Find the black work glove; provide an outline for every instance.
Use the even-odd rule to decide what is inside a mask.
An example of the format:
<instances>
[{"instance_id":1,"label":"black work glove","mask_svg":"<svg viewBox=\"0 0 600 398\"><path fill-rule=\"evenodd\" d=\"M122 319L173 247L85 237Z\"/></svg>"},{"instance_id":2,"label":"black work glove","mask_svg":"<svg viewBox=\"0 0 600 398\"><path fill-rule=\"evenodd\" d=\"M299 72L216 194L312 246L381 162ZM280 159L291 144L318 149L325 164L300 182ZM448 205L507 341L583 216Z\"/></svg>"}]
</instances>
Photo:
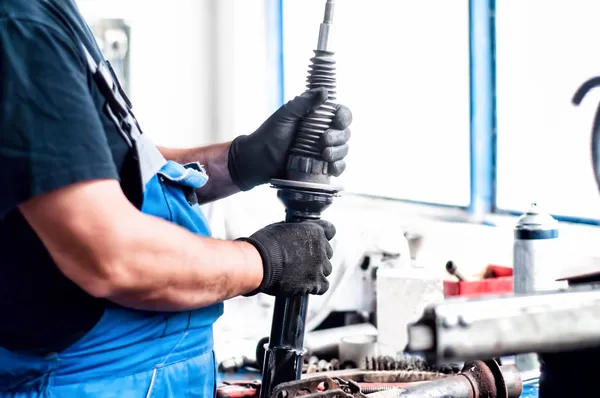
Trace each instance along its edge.
<instances>
[{"instance_id":1,"label":"black work glove","mask_svg":"<svg viewBox=\"0 0 600 398\"><path fill-rule=\"evenodd\" d=\"M262 258L264 271L262 283L257 289L246 296L250 296L260 293L264 293L275 296L292 296L308 294L322 295L329 289L329 283L326 277L330 275L332 271L331 259L333 251L329 242L335 235L336 231L334 225L324 220L296 223L278 223L270 225L254 233L251 237L237 239L249 243L256 247Z\"/></svg>"},{"instance_id":2,"label":"black work glove","mask_svg":"<svg viewBox=\"0 0 600 398\"><path fill-rule=\"evenodd\" d=\"M266 120L255 133L237 137L232 143L229 151L228 166L231 177L234 183L243 191L249 190L256 186L266 183L271 179L284 177L288 151L293 141L300 121L312 111L316 109L326 101L328 96L326 89L321 88L309 90L285 104ZM330 130L326 131L322 136L324 147L322 155L324 160L330 163L329 169L334 177L340 176L346 167L344 160L349 150L347 143L352 133L348 128L352 121L352 115L349 109L342 105L337 105L336 113Z\"/></svg>"}]
</instances>

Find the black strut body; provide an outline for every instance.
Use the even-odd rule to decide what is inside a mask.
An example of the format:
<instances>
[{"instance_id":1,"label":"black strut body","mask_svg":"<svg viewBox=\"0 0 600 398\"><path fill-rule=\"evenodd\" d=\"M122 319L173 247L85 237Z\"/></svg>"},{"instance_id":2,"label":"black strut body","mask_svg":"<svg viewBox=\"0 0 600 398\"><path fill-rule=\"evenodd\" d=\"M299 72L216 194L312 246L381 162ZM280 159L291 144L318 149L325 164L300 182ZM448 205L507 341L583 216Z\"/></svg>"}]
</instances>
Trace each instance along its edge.
<instances>
[{"instance_id":1,"label":"black strut body","mask_svg":"<svg viewBox=\"0 0 600 398\"><path fill-rule=\"evenodd\" d=\"M324 20L320 27L319 43L311 62L307 84L308 89L325 87L328 92L328 100L302 120L288 156L285 179L272 180L271 185L277 189L277 196L286 208L286 222L300 222L320 219L322 212L331 205L333 199L343 188L329 184L328 163L321 157L323 146L321 136L330 126L335 115L336 85L335 61L327 47L330 29L333 22L334 0L327 0ZM301 379L302 361L306 319L309 299L307 295L292 297L276 297L270 337L269 342L266 346L262 377L261 398L270 397L274 387L282 383Z\"/></svg>"}]
</instances>

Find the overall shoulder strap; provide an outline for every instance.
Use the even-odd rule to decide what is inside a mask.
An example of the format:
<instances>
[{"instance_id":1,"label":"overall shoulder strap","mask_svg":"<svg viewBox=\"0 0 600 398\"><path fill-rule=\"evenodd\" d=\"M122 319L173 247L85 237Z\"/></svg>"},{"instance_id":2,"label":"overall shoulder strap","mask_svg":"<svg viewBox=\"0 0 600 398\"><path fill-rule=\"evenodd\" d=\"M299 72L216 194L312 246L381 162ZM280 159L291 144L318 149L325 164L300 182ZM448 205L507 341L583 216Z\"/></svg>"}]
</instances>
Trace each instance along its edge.
<instances>
[{"instance_id":1,"label":"overall shoulder strap","mask_svg":"<svg viewBox=\"0 0 600 398\"><path fill-rule=\"evenodd\" d=\"M97 64L85 46L81 44L82 49L86 57L87 62L95 82L99 90L105 98L107 102L107 110L111 118L116 124L119 131L130 147L130 149L135 155L137 162L137 167L141 176L142 194L145 186L167 162L147 135L143 134L141 129L132 111L130 102L124 94L116 76L107 63L101 61Z\"/></svg>"},{"instance_id":2,"label":"overall shoulder strap","mask_svg":"<svg viewBox=\"0 0 600 398\"><path fill-rule=\"evenodd\" d=\"M130 149L126 162L122 168L121 185L123 190L129 199L136 207L141 208L145 186L167 162L149 138L142 131L132 111L132 104L123 89L117 76L109 62L104 59L92 32L88 25L83 23L78 31L74 26L75 22L61 10L60 5L50 1L49 5L79 46L88 68L99 91L107 103L102 111L115 125L118 131ZM89 48L86 43L94 48ZM73 7L78 8L73 3Z\"/></svg>"}]
</instances>

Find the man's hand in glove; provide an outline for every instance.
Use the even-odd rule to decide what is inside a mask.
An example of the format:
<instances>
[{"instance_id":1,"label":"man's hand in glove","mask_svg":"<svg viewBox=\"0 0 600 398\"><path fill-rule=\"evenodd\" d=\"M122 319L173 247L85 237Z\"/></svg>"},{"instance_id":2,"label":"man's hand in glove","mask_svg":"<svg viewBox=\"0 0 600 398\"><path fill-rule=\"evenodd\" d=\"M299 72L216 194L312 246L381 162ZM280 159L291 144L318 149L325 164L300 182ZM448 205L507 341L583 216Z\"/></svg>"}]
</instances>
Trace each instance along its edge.
<instances>
[{"instance_id":1,"label":"man's hand in glove","mask_svg":"<svg viewBox=\"0 0 600 398\"><path fill-rule=\"evenodd\" d=\"M228 167L232 180L239 189L246 191L256 186L267 183L271 178L284 178L285 169L288 152L297 131L300 121L311 112L326 102L328 95L326 89L312 89L290 101L279 109L261 125L257 131L249 135L240 136L233 141L229 150ZM340 176L346 167L344 159L348 153L349 148L347 143L351 134L349 129L352 119L352 115L349 109L342 105L337 105L336 113L330 130L326 131L322 136L324 147L322 154L324 160L330 163L330 169L333 176Z\"/></svg>"},{"instance_id":2,"label":"man's hand in glove","mask_svg":"<svg viewBox=\"0 0 600 398\"><path fill-rule=\"evenodd\" d=\"M275 296L291 296L309 294L323 295L328 289L330 285L326 278L332 271L332 266L330 262L333 252L329 242L335 235L335 227L327 221L321 220L320 221L296 223L277 223L266 227L253 234L250 238L237 239L252 244L259 252L263 262L263 280L259 287L248 295L263 293Z\"/></svg>"}]
</instances>

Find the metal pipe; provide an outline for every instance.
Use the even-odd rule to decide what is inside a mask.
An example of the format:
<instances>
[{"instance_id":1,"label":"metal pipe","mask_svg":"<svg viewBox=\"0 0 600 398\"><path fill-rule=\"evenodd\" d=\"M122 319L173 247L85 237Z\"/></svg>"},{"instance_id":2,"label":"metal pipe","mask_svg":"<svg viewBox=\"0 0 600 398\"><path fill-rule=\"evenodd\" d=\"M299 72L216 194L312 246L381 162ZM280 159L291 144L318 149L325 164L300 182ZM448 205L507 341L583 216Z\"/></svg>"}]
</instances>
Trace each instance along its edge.
<instances>
[{"instance_id":1,"label":"metal pipe","mask_svg":"<svg viewBox=\"0 0 600 398\"><path fill-rule=\"evenodd\" d=\"M269 343L266 349L262 376L261 397L268 397L273 387L282 383L300 379L302 374L302 358L306 351L303 347L305 331L305 324L308 305L308 296L299 296L295 297L277 297L275 301L274 310ZM292 221L288 215L286 222Z\"/></svg>"},{"instance_id":2,"label":"metal pipe","mask_svg":"<svg viewBox=\"0 0 600 398\"><path fill-rule=\"evenodd\" d=\"M409 338L408 352L424 354L430 363L443 363L482 358L492 358L529 352L544 353L552 353L600 346L600 285L570 287L564 291L536 293L525 295L511 295L503 297L489 297L464 300L451 298L427 308L420 320L408 327Z\"/></svg>"},{"instance_id":3,"label":"metal pipe","mask_svg":"<svg viewBox=\"0 0 600 398\"><path fill-rule=\"evenodd\" d=\"M474 361L465 363L463 370L461 374L414 385L373 393L367 396L374 398L437 398L441 397L450 398L477 398L481 397L498 398L519 398L522 392L522 381L515 366L500 366L494 361Z\"/></svg>"},{"instance_id":4,"label":"metal pipe","mask_svg":"<svg viewBox=\"0 0 600 398\"><path fill-rule=\"evenodd\" d=\"M274 312L270 337L270 346L277 346L303 349L303 345L305 332L305 323L308 305L308 296L298 296L296 297L290 297L283 299L275 300Z\"/></svg>"},{"instance_id":5,"label":"metal pipe","mask_svg":"<svg viewBox=\"0 0 600 398\"><path fill-rule=\"evenodd\" d=\"M275 386L287 382L300 379L302 374L302 359L306 351L303 347L304 342L306 318L309 299L308 295L291 297L276 297L275 302L270 338L266 349L262 375L261 398L270 397L272 391ZM303 202L296 199L297 192L290 191L285 189L280 189L278 196L286 205L286 222L300 222L318 219L321 211L328 207L331 201L311 201L312 194L306 194L302 196L309 204L308 206L298 205ZM320 206L317 210L309 205ZM288 201L290 194L292 198ZM330 200L333 195L329 195Z\"/></svg>"},{"instance_id":6,"label":"metal pipe","mask_svg":"<svg viewBox=\"0 0 600 398\"><path fill-rule=\"evenodd\" d=\"M327 0L325 9L325 13L323 22L320 26L319 36L318 40L317 51L328 51L330 29L333 22L333 19L335 7L335 0Z\"/></svg>"}]
</instances>

